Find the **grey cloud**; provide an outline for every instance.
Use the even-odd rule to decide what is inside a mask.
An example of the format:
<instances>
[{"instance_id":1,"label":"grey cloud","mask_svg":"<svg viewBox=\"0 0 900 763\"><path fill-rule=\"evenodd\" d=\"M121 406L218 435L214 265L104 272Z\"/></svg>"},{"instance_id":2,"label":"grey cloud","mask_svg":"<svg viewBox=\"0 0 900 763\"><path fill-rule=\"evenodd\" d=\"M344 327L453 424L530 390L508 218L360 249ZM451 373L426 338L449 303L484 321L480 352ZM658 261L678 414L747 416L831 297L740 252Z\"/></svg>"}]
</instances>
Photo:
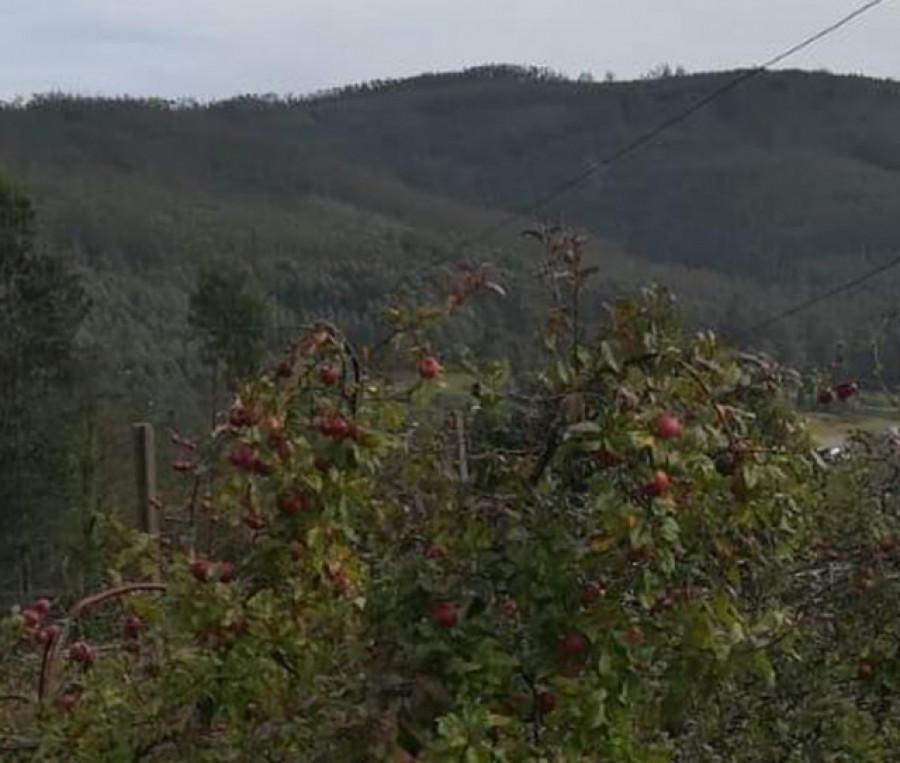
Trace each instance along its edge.
<instances>
[{"instance_id":1,"label":"grey cloud","mask_svg":"<svg viewBox=\"0 0 900 763\"><path fill-rule=\"evenodd\" d=\"M612 71L631 78L664 61L696 70L752 65L836 19L854 5L846 0L620 0L212 0L30 0L0 15L0 97L58 88L80 91L213 97L243 92L301 92L360 80L404 75L498 61L548 65L570 73ZM900 76L900 14L891 2L790 63L794 66L869 73L878 76Z\"/></svg>"},{"instance_id":2,"label":"grey cloud","mask_svg":"<svg viewBox=\"0 0 900 763\"><path fill-rule=\"evenodd\" d=\"M45 1L23 4L9 17L4 18L4 25L0 32L0 40L8 34L12 45L17 40L35 47L62 46L87 49L96 45L128 46L135 45L168 47L213 40L211 36L203 34L202 30L186 28L182 25L175 23L176 19L162 17L151 23L140 17L123 13L120 6L119 12L111 12L88 0L75 0L62 4Z\"/></svg>"}]
</instances>

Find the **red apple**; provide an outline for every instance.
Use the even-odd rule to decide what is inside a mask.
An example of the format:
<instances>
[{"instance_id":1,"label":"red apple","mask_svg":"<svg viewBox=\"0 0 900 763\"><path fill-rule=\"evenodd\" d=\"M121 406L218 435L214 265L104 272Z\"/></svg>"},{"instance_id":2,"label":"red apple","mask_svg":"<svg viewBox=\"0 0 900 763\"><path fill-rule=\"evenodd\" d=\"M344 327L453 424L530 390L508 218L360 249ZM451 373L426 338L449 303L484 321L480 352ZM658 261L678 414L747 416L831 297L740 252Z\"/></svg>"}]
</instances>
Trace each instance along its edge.
<instances>
[{"instance_id":1,"label":"red apple","mask_svg":"<svg viewBox=\"0 0 900 763\"><path fill-rule=\"evenodd\" d=\"M255 474L262 476L270 476L274 471L274 466L270 463L264 460L257 455L252 462L250 470Z\"/></svg>"},{"instance_id":2,"label":"red apple","mask_svg":"<svg viewBox=\"0 0 900 763\"><path fill-rule=\"evenodd\" d=\"M36 631L33 636L34 642L40 646L46 646L55 640L59 636L60 632L59 626L51 625Z\"/></svg>"},{"instance_id":3,"label":"red apple","mask_svg":"<svg viewBox=\"0 0 900 763\"><path fill-rule=\"evenodd\" d=\"M508 597L502 600L500 604L500 611L507 619L514 620L518 617L518 607L515 599Z\"/></svg>"},{"instance_id":4,"label":"red apple","mask_svg":"<svg viewBox=\"0 0 900 763\"><path fill-rule=\"evenodd\" d=\"M67 692L57 696L56 703L60 709L66 712L70 712L78 704L80 697L78 693L71 692Z\"/></svg>"},{"instance_id":5,"label":"red apple","mask_svg":"<svg viewBox=\"0 0 900 763\"><path fill-rule=\"evenodd\" d=\"M580 634L572 633L564 637L560 645L563 652L570 656L580 655L585 649L585 640Z\"/></svg>"},{"instance_id":6,"label":"red apple","mask_svg":"<svg viewBox=\"0 0 900 763\"><path fill-rule=\"evenodd\" d=\"M89 645L82 641L77 641L69 648L69 658L73 661L81 664L86 667L90 667L95 662L95 655L93 650Z\"/></svg>"},{"instance_id":7,"label":"red apple","mask_svg":"<svg viewBox=\"0 0 900 763\"><path fill-rule=\"evenodd\" d=\"M182 473L193 471L194 467L194 463L188 460L180 460L173 460L171 463L171 467L174 471Z\"/></svg>"},{"instance_id":8,"label":"red apple","mask_svg":"<svg viewBox=\"0 0 900 763\"><path fill-rule=\"evenodd\" d=\"M135 615L130 615L123 621L123 634L125 639L130 640L135 640L139 638L141 633L146 626L142 619Z\"/></svg>"},{"instance_id":9,"label":"red apple","mask_svg":"<svg viewBox=\"0 0 900 763\"><path fill-rule=\"evenodd\" d=\"M542 692L537 695L538 706L542 715L548 715L555 711L558 705L558 698L556 694L552 692Z\"/></svg>"},{"instance_id":10,"label":"red apple","mask_svg":"<svg viewBox=\"0 0 900 763\"><path fill-rule=\"evenodd\" d=\"M337 417L333 423L332 427L332 438L339 440L345 440L353 434L353 429L351 424L347 420L342 417Z\"/></svg>"},{"instance_id":11,"label":"red apple","mask_svg":"<svg viewBox=\"0 0 900 763\"><path fill-rule=\"evenodd\" d=\"M280 362L276 369L275 374L276 378L282 379L289 378L293 375L293 362L287 359Z\"/></svg>"},{"instance_id":12,"label":"red apple","mask_svg":"<svg viewBox=\"0 0 900 763\"><path fill-rule=\"evenodd\" d=\"M293 495L289 496L282 496L279 500L279 509L283 516L295 516L303 512L307 507L306 498L302 495Z\"/></svg>"},{"instance_id":13,"label":"red apple","mask_svg":"<svg viewBox=\"0 0 900 763\"><path fill-rule=\"evenodd\" d=\"M596 452L593 456L594 461L600 466L604 468L611 468L617 466L622 460L620 456L610 451L604 449Z\"/></svg>"},{"instance_id":14,"label":"red apple","mask_svg":"<svg viewBox=\"0 0 900 763\"><path fill-rule=\"evenodd\" d=\"M278 507L283 515L287 517L292 517L303 513L306 509L306 499L301 495L292 495L290 496L283 496L278 502Z\"/></svg>"},{"instance_id":15,"label":"red apple","mask_svg":"<svg viewBox=\"0 0 900 763\"><path fill-rule=\"evenodd\" d=\"M858 393L860 388L858 382L852 382L848 383L842 383L836 387L835 392L838 399L842 402L847 400Z\"/></svg>"},{"instance_id":16,"label":"red apple","mask_svg":"<svg viewBox=\"0 0 900 763\"><path fill-rule=\"evenodd\" d=\"M824 405L828 405L835 401L835 393L830 389L823 389L819 391L817 398L819 404Z\"/></svg>"},{"instance_id":17,"label":"red apple","mask_svg":"<svg viewBox=\"0 0 900 763\"><path fill-rule=\"evenodd\" d=\"M233 582L235 574L235 563L228 561L218 563L218 578L221 583L226 584Z\"/></svg>"},{"instance_id":18,"label":"red apple","mask_svg":"<svg viewBox=\"0 0 900 763\"><path fill-rule=\"evenodd\" d=\"M45 597L36 601L33 605L31 609L39 615L42 620L49 614L51 607L51 601Z\"/></svg>"},{"instance_id":19,"label":"red apple","mask_svg":"<svg viewBox=\"0 0 900 763\"><path fill-rule=\"evenodd\" d=\"M237 468L246 471L252 471L258 459L256 452L251 446L245 444L241 444L231 451L229 458L230 463Z\"/></svg>"},{"instance_id":20,"label":"red apple","mask_svg":"<svg viewBox=\"0 0 900 763\"><path fill-rule=\"evenodd\" d=\"M243 522L246 527L252 531L256 532L260 531L266 527L266 522L264 518L256 514L250 514L243 516Z\"/></svg>"},{"instance_id":21,"label":"red apple","mask_svg":"<svg viewBox=\"0 0 900 763\"><path fill-rule=\"evenodd\" d=\"M189 568L191 573L195 579L201 582L205 582L209 580L211 569L211 563L205 560L195 560L190 563Z\"/></svg>"},{"instance_id":22,"label":"red apple","mask_svg":"<svg viewBox=\"0 0 900 763\"><path fill-rule=\"evenodd\" d=\"M457 605L450 602L442 601L434 604L432 613L435 621L440 627L448 629L456 626L459 621L459 611Z\"/></svg>"},{"instance_id":23,"label":"red apple","mask_svg":"<svg viewBox=\"0 0 900 763\"><path fill-rule=\"evenodd\" d=\"M344 417L338 414L332 414L321 421L319 425L319 430L324 436L338 441L346 439L352 434L352 426Z\"/></svg>"},{"instance_id":24,"label":"red apple","mask_svg":"<svg viewBox=\"0 0 900 763\"><path fill-rule=\"evenodd\" d=\"M325 387L335 387L339 382L341 377L340 372L335 366L327 365L322 367L319 374L320 380Z\"/></svg>"},{"instance_id":25,"label":"red apple","mask_svg":"<svg viewBox=\"0 0 900 763\"><path fill-rule=\"evenodd\" d=\"M436 358L429 356L421 360L418 368L420 376L425 380L433 380L440 376L442 372L442 366Z\"/></svg>"},{"instance_id":26,"label":"red apple","mask_svg":"<svg viewBox=\"0 0 900 763\"><path fill-rule=\"evenodd\" d=\"M35 609L27 609L22 612L22 621L26 628L34 628L41 622L42 618L40 614Z\"/></svg>"},{"instance_id":27,"label":"red apple","mask_svg":"<svg viewBox=\"0 0 900 763\"><path fill-rule=\"evenodd\" d=\"M241 405L236 405L230 410L228 420L230 425L234 428L241 429L249 426L254 423L254 418L252 414L248 409Z\"/></svg>"},{"instance_id":28,"label":"red apple","mask_svg":"<svg viewBox=\"0 0 900 763\"><path fill-rule=\"evenodd\" d=\"M424 554L425 557L430 560L435 561L443 559L447 553L446 547L441 544L431 544L425 549Z\"/></svg>"},{"instance_id":29,"label":"red apple","mask_svg":"<svg viewBox=\"0 0 900 763\"><path fill-rule=\"evenodd\" d=\"M606 590L602 584L595 581L590 581L583 584L581 595L581 602L583 607L588 608L597 602L601 598L605 596Z\"/></svg>"},{"instance_id":30,"label":"red apple","mask_svg":"<svg viewBox=\"0 0 900 763\"><path fill-rule=\"evenodd\" d=\"M662 470L658 470L651 481L647 484L647 493L653 497L661 497L671 488L671 480L668 474Z\"/></svg>"},{"instance_id":31,"label":"red apple","mask_svg":"<svg viewBox=\"0 0 900 763\"><path fill-rule=\"evenodd\" d=\"M683 433L683 424L679 418L670 413L662 413L656 420L655 426L657 435L664 440L672 440L680 438Z\"/></svg>"},{"instance_id":32,"label":"red apple","mask_svg":"<svg viewBox=\"0 0 900 763\"><path fill-rule=\"evenodd\" d=\"M857 664L857 677L861 680L868 680L872 679L875 673L875 664L871 659L863 658Z\"/></svg>"}]
</instances>

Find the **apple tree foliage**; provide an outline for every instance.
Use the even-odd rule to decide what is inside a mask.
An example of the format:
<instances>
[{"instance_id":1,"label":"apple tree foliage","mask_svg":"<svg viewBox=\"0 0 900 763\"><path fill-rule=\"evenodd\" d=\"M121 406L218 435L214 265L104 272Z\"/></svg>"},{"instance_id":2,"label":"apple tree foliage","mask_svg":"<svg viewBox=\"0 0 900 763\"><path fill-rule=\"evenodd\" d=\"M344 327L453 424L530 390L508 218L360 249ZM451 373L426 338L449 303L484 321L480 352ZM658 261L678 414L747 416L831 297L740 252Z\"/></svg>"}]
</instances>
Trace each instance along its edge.
<instances>
[{"instance_id":1,"label":"apple tree foliage","mask_svg":"<svg viewBox=\"0 0 900 763\"><path fill-rule=\"evenodd\" d=\"M654 288L610 305L608 324L590 336L578 318L581 288L592 272L582 264L578 238L538 230L553 302L544 335L549 361L534 377L514 378L505 365L469 366L474 383L465 400L440 394L441 365L426 330L482 291L503 292L480 268L466 269L445 303L390 313L391 335L377 354L359 352L334 326L321 322L302 334L277 368L243 384L230 411L203 446L182 440L184 454L172 466L186 478L187 506L170 508L190 530L161 543L108 522L109 588L84 601L35 604L3 621L0 660L0 746L11 761L522 761L654 763L667 761L890 760L897 619L890 617L892 538L892 459L826 468L815 460L805 428L787 401L792 377L769 360L732 351L711 334L682 331L668 293ZM392 380L377 370L403 363L413 372Z\"/></svg>"}]
</instances>

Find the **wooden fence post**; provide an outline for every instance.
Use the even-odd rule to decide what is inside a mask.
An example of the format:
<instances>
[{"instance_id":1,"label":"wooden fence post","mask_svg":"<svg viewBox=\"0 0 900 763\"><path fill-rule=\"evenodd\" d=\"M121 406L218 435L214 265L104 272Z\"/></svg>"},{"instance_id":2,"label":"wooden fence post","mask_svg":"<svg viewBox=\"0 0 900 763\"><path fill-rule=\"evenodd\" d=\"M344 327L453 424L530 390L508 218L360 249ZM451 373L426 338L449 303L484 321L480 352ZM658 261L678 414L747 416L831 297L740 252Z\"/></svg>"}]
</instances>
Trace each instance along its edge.
<instances>
[{"instance_id":1,"label":"wooden fence post","mask_svg":"<svg viewBox=\"0 0 900 763\"><path fill-rule=\"evenodd\" d=\"M156 493L156 469L155 434L152 424L138 423L133 425L136 473L136 481L138 505L138 526L142 531L151 535L159 535L159 521L158 512L154 501Z\"/></svg>"}]
</instances>

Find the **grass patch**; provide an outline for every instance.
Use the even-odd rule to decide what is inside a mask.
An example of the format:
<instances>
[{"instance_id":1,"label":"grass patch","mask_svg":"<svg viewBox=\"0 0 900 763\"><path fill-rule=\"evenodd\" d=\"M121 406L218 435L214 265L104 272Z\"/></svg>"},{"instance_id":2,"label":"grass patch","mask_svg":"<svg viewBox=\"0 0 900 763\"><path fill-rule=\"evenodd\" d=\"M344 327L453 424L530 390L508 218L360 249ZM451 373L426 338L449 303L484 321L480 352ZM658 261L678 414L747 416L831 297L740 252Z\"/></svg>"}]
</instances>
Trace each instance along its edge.
<instances>
[{"instance_id":1,"label":"grass patch","mask_svg":"<svg viewBox=\"0 0 900 763\"><path fill-rule=\"evenodd\" d=\"M823 447L840 445L852 431L861 431L872 433L882 433L890 427L900 426L900 410L871 405L858 405L854 406L844 406L828 411L816 411L805 414L815 441Z\"/></svg>"}]
</instances>

